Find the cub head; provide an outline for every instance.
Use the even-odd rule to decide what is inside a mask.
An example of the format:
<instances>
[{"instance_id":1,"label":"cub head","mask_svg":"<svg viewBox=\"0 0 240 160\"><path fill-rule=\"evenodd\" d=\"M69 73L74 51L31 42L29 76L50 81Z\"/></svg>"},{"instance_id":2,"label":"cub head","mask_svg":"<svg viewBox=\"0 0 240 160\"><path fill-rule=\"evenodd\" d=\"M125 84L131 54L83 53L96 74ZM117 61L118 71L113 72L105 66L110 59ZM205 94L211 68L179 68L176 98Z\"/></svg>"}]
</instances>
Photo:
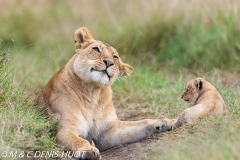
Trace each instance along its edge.
<instances>
[{"instance_id":1,"label":"cub head","mask_svg":"<svg viewBox=\"0 0 240 160\"><path fill-rule=\"evenodd\" d=\"M76 57L74 61L73 68L76 75L81 79L86 82L93 83L101 87L107 86L111 85L115 81L117 77L120 77L128 75L134 70L129 64L123 63L116 49L109 45L98 40L93 39L91 32L87 28L83 27L76 30L74 35L75 43Z\"/></svg>"},{"instance_id":2,"label":"cub head","mask_svg":"<svg viewBox=\"0 0 240 160\"><path fill-rule=\"evenodd\" d=\"M203 83L204 79L202 78L195 78L197 79L193 79L188 82L185 89L184 93L182 95L182 99L187 102L196 102L196 101L199 96L200 92L201 92L203 87Z\"/></svg>"}]
</instances>

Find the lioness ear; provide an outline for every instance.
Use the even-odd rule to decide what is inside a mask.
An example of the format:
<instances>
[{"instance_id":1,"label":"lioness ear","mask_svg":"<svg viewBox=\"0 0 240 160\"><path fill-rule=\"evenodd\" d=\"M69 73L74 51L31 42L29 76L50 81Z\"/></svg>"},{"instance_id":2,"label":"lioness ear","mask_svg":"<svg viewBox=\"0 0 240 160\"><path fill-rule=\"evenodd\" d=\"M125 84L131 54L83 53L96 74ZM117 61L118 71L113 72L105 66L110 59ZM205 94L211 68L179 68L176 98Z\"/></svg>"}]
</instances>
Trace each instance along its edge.
<instances>
[{"instance_id":1,"label":"lioness ear","mask_svg":"<svg viewBox=\"0 0 240 160\"><path fill-rule=\"evenodd\" d=\"M134 70L133 67L130 66L130 65L123 63L122 64L120 68L120 71L119 76L124 77L122 76L130 75L130 73Z\"/></svg>"},{"instance_id":2,"label":"lioness ear","mask_svg":"<svg viewBox=\"0 0 240 160\"><path fill-rule=\"evenodd\" d=\"M199 90L203 89L202 88L202 81L199 79L195 79L197 80L194 80L193 84L193 88L195 88Z\"/></svg>"},{"instance_id":3,"label":"lioness ear","mask_svg":"<svg viewBox=\"0 0 240 160\"><path fill-rule=\"evenodd\" d=\"M95 40L92 37L92 35L90 31L86 27L83 27L79 28L79 29L75 31L74 35L75 45L75 50L80 49L81 49L84 43L91 43Z\"/></svg>"}]
</instances>

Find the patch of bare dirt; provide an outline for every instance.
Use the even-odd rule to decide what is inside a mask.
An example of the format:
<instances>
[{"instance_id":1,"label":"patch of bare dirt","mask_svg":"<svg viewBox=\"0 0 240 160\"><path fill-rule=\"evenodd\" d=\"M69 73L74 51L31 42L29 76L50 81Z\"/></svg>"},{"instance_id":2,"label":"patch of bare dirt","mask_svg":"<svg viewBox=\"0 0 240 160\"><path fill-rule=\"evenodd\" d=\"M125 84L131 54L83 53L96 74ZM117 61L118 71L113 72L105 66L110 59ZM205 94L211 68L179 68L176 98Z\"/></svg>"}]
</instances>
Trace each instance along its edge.
<instances>
[{"instance_id":1,"label":"patch of bare dirt","mask_svg":"<svg viewBox=\"0 0 240 160\"><path fill-rule=\"evenodd\" d=\"M157 156L161 154L157 152L153 149L156 147L161 145L162 146L167 146L171 144L175 138L171 137L174 135L170 132L165 132L167 133L157 134L153 135L153 136L141 141L129 144L125 144L117 147L112 148L101 153L102 160L120 160L124 159L129 160L145 160L149 159L149 156ZM171 139L170 141L168 140Z\"/></svg>"},{"instance_id":2,"label":"patch of bare dirt","mask_svg":"<svg viewBox=\"0 0 240 160\"><path fill-rule=\"evenodd\" d=\"M150 153L154 151L151 148L151 144L155 142L157 140L147 139L142 141L130 144L126 144L116 147L112 148L101 153L102 160L119 160L123 159L130 160L144 160L146 155L146 153Z\"/></svg>"}]
</instances>

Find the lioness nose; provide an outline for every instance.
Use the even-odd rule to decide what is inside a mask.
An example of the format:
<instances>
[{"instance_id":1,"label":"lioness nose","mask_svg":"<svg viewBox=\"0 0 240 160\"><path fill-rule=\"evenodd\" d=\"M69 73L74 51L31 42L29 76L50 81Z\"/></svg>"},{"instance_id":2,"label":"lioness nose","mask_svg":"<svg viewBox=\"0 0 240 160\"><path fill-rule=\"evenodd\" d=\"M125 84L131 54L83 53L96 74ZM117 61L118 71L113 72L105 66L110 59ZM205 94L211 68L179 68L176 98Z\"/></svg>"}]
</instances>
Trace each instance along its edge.
<instances>
[{"instance_id":1,"label":"lioness nose","mask_svg":"<svg viewBox=\"0 0 240 160\"><path fill-rule=\"evenodd\" d=\"M107 68L113 65L114 64L113 61L106 59L104 60L103 60Z\"/></svg>"}]
</instances>

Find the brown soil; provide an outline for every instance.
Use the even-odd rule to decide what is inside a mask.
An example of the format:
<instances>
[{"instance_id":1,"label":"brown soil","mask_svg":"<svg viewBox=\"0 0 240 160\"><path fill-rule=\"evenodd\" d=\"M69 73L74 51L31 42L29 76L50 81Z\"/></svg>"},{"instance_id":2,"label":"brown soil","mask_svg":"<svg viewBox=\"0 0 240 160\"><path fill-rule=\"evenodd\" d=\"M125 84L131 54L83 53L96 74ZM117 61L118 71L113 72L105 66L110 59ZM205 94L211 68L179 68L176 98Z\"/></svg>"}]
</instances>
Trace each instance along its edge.
<instances>
[{"instance_id":1,"label":"brown soil","mask_svg":"<svg viewBox=\"0 0 240 160\"><path fill-rule=\"evenodd\" d=\"M159 149L157 153L155 150L158 146L167 146L172 145L175 141L176 143L176 139L183 138L181 134L177 131L169 131L171 132L166 132L159 134L154 134L153 136L141 141L129 144L125 144L117 147L112 148L103 152L101 152L101 160L127 160L148 160L150 156L155 157L160 156L159 153Z\"/></svg>"},{"instance_id":2,"label":"brown soil","mask_svg":"<svg viewBox=\"0 0 240 160\"><path fill-rule=\"evenodd\" d=\"M161 137L164 135L160 134L157 134L159 135L153 135L155 136L146 139L139 142L134 143L130 144L126 144L116 147L112 148L101 153L101 159L104 160L124 160L122 159L129 160L147 160L150 155L156 155L160 154L155 151L154 150L154 146L165 145L164 143L161 143Z\"/></svg>"}]
</instances>

